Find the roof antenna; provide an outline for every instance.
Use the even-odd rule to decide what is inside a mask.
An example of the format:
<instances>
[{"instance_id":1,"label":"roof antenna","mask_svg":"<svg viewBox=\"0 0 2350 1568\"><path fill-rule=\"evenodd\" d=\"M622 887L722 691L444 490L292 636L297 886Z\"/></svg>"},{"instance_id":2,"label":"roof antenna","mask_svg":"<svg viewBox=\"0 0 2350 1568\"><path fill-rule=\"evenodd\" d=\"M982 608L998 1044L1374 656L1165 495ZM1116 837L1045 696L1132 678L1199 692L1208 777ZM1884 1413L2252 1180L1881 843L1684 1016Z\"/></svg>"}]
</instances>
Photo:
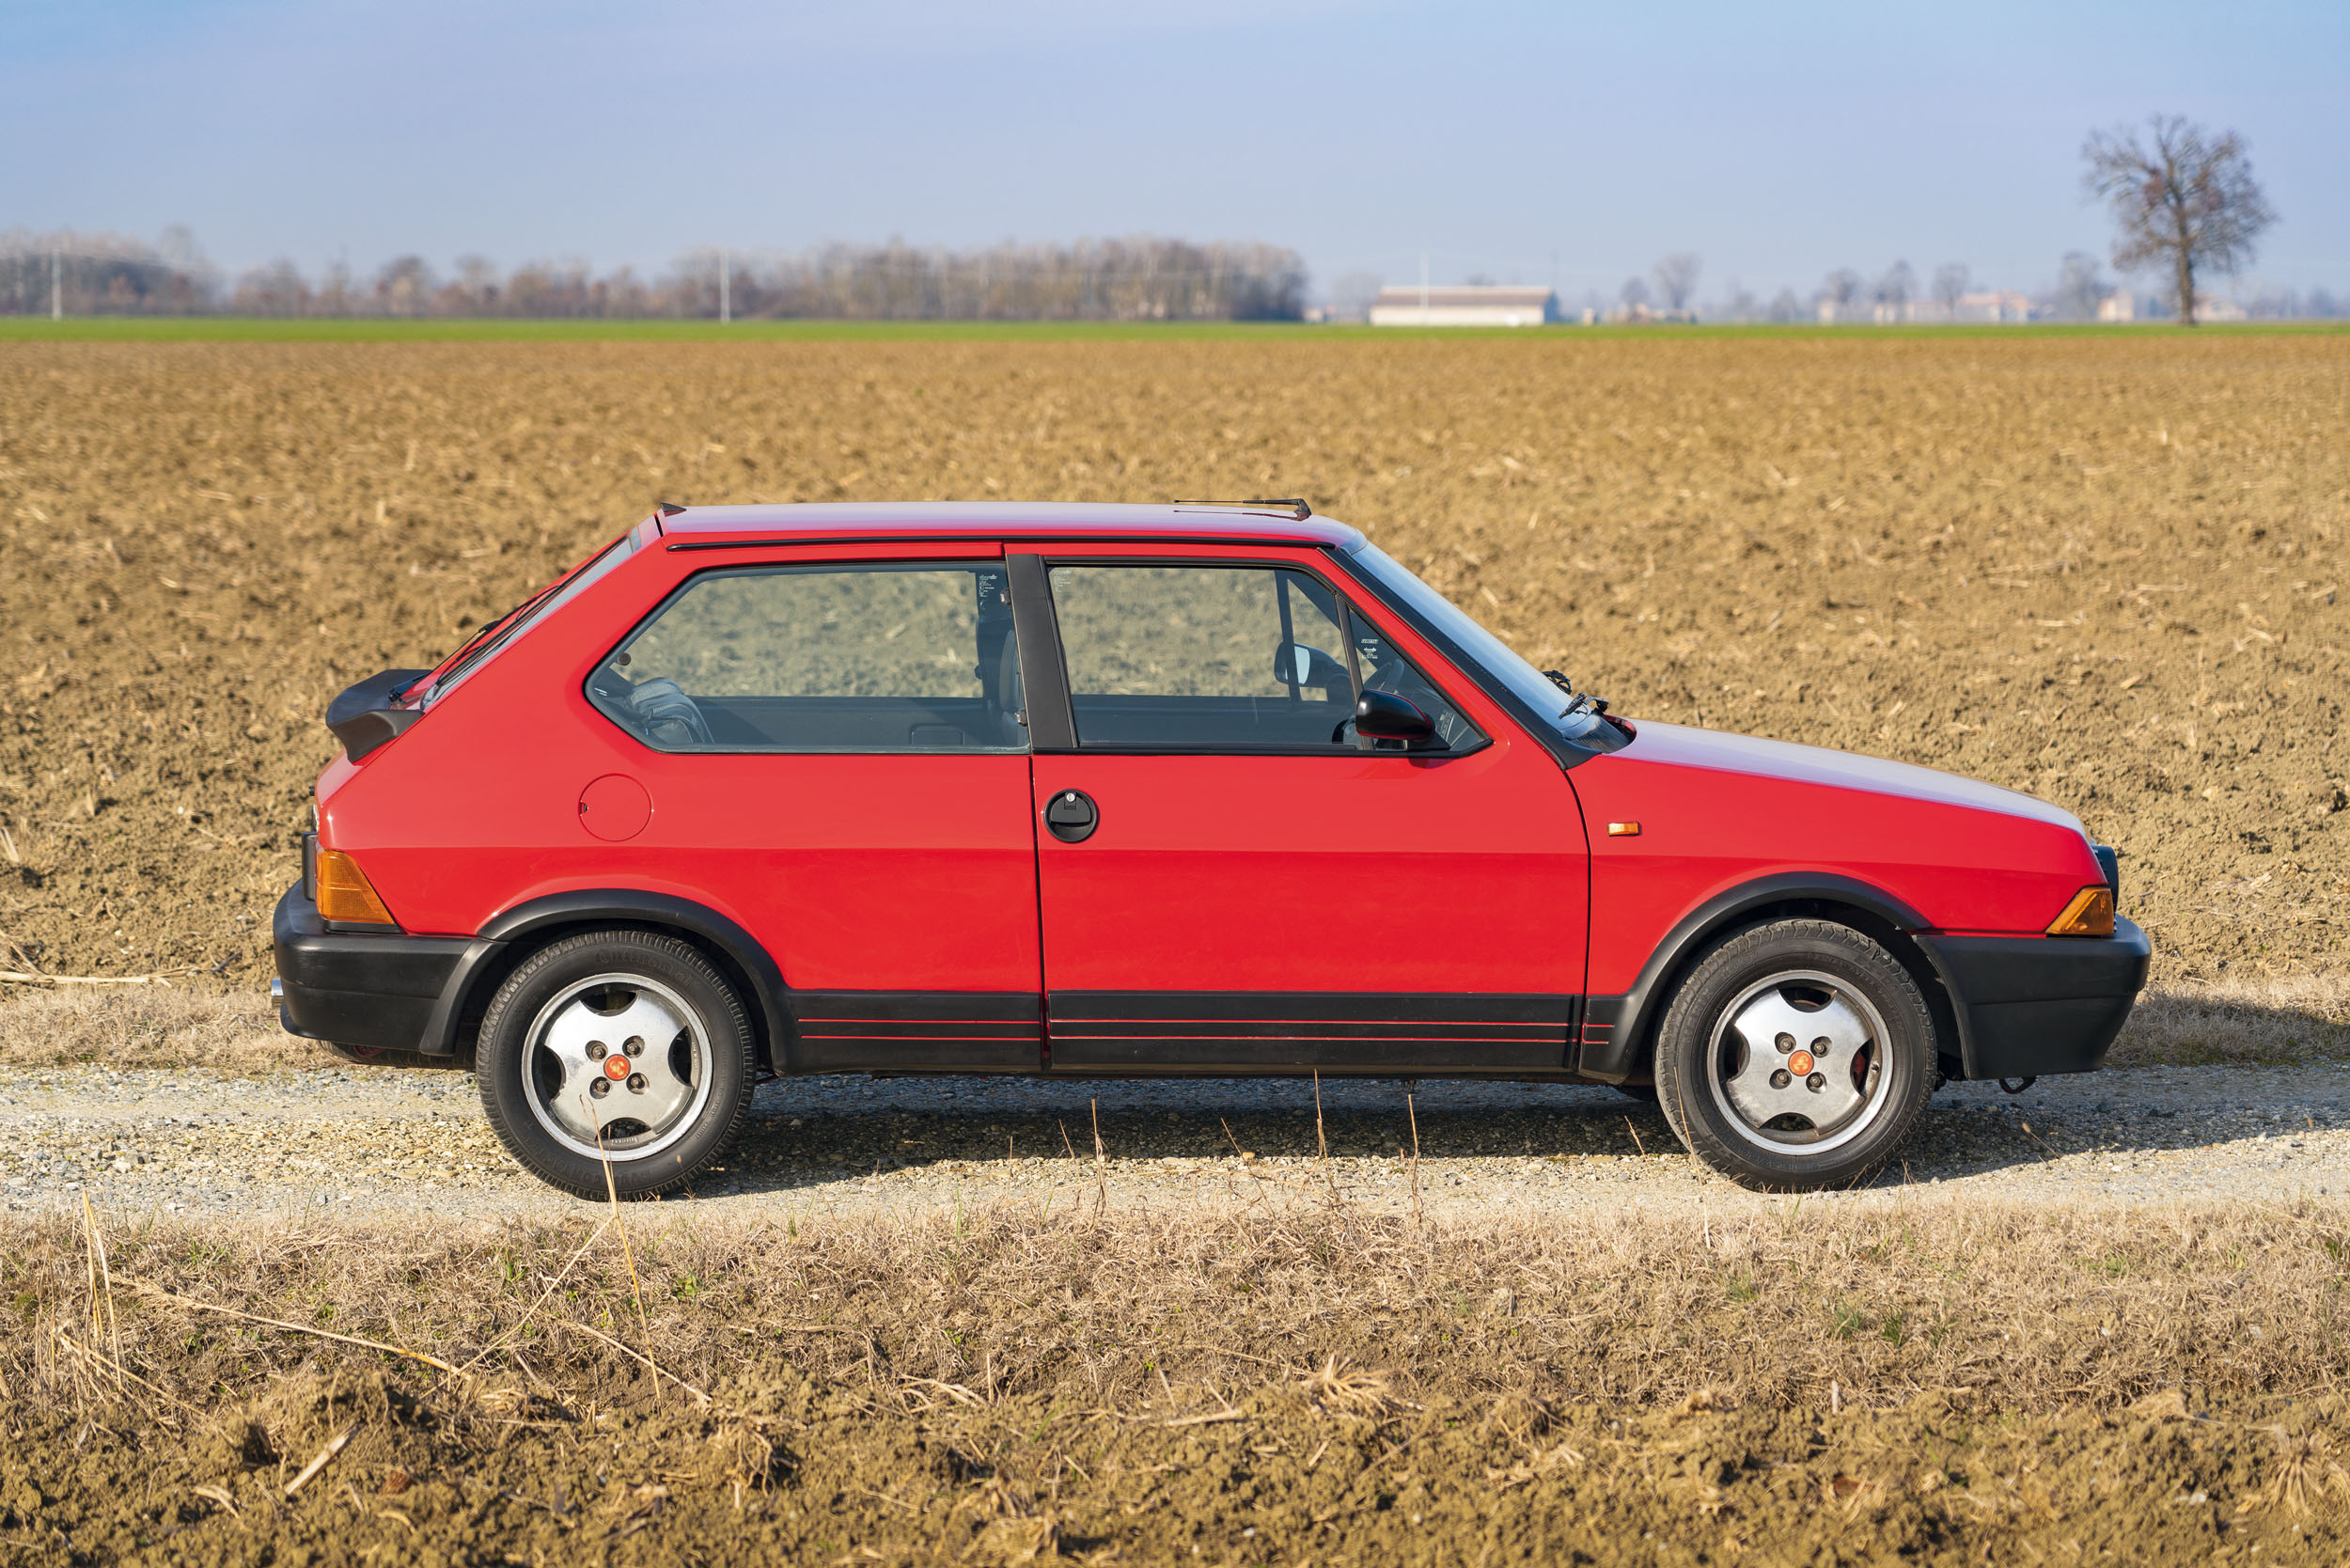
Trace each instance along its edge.
<instances>
[{"instance_id":1,"label":"roof antenna","mask_svg":"<svg viewBox=\"0 0 2350 1568\"><path fill-rule=\"evenodd\" d=\"M1177 500L1168 504L1176 507L1196 506L1210 506L1276 510L1291 512L1298 521L1308 520L1314 514L1310 504L1303 498L1289 497L1269 499L1262 498L1235 501L1194 500Z\"/></svg>"},{"instance_id":2,"label":"roof antenna","mask_svg":"<svg viewBox=\"0 0 2350 1568\"><path fill-rule=\"evenodd\" d=\"M667 502L656 502L656 514L665 518L681 514L686 510L686 507Z\"/></svg>"},{"instance_id":3,"label":"roof antenna","mask_svg":"<svg viewBox=\"0 0 2350 1568\"><path fill-rule=\"evenodd\" d=\"M1310 504L1304 498L1252 499L1239 503L1245 506L1288 509L1293 511L1298 521L1306 521L1313 515Z\"/></svg>"}]
</instances>

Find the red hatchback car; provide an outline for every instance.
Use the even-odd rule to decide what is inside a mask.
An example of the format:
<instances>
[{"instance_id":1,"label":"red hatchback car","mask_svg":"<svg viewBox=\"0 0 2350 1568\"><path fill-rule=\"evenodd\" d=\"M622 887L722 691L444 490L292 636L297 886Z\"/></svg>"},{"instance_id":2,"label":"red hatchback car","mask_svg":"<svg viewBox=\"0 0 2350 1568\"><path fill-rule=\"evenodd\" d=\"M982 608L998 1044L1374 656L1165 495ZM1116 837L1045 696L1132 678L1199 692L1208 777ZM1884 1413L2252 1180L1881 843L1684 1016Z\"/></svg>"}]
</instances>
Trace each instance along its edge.
<instances>
[{"instance_id":1,"label":"red hatchback car","mask_svg":"<svg viewBox=\"0 0 2350 1568\"><path fill-rule=\"evenodd\" d=\"M1677 1134L1711 1168L1758 1188L1799 1189L1862 1179L1893 1152L1939 1081L2093 1070L2129 1012L2149 964L2144 933L2115 915L2116 862L2069 813L2022 794L1917 767L1618 716L1526 661L1352 529L1290 502L1227 505L832 505L663 509L431 670L388 670L338 696L327 720L347 749L317 783L318 829L274 927L285 1027L344 1046L475 1058L487 1113L517 1159L560 1188L645 1195L674 1189L724 1152L764 1077L809 1073L1472 1076L1652 1086Z\"/></svg>"}]
</instances>

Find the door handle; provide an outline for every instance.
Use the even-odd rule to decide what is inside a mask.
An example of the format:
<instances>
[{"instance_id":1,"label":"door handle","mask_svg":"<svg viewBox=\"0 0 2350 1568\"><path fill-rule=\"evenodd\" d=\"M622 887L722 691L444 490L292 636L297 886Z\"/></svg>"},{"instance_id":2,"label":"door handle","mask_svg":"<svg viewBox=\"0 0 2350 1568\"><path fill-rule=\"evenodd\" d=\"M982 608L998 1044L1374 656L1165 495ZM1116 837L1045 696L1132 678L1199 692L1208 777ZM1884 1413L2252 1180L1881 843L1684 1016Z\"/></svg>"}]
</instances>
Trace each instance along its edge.
<instances>
[{"instance_id":1,"label":"door handle","mask_svg":"<svg viewBox=\"0 0 2350 1568\"><path fill-rule=\"evenodd\" d=\"M1092 836L1099 824L1099 811L1093 800L1082 792L1065 790L1057 792L1046 806L1043 814L1047 829L1056 839L1068 843L1079 843Z\"/></svg>"}]
</instances>

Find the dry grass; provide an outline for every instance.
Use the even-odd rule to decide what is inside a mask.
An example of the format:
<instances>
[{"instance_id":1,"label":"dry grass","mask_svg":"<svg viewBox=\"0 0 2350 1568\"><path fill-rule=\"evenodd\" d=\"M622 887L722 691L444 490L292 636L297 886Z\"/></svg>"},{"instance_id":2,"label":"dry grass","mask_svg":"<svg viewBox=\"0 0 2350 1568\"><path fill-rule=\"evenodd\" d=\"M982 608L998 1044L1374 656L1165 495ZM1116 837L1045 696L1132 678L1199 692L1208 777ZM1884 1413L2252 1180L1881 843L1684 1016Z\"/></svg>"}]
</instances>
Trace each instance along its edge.
<instances>
[{"instance_id":1,"label":"dry grass","mask_svg":"<svg viewBox=\"0 0 2350 1568\"><path fill-rule=\"evenodd\" d=\"M117 1070L212 1068L250 1073L324 1064L330 1060L316 1045L284 1033L267 998L247 990L224 992L184 985L114 988L17 988L13 999L0 1004L0 1064L18 1069L91 1064Z\"/></svg>"},{"instance_id":2,"label":"dry grass","mask_svg":"<svg viewBox=\"0 0 2350 1568\"><path fill-rule=\"evenodd\" d=\"M494 1370L518 1364L629 1386L651 1374L608 1338L653 1346L666 1374L709 1388L776 1356L815 1374L1131 1407L1229 1386L1280 1381L1338 1410L1369 1414L1409 1399L1520 1389L1539 1398L1663 1407L1718 1388L1765 1406L1876 1405L1957 1389L2001 1408L2117 1407L2167 1386L2203 1401L2340 1390L2350 1356L2338 1305L2346 1257L2337 1207L2021 1215L1952 1202L1862 1213L1813 1199L1750 1220L1589 1217L1429 1226L1356 1215L1071 1216L1009 1210L981 1219L637 1226L642 1326L625 1259L609 1234L580 1257L588 1225L486 1225L463 1240L423 1228L218 1230L117 1223L109 1261L126 1371L178 1398L350 1349L187 1310L167 1296L218 1304ZM0 1275L24 1329L0 1348L0 1381L36 1408L67 1400L83 1372L59 1342L86 1334L94 1278L79 1219L13 1226Z\"/></svg>"},{"instance_id":3,"label":"dry grass","mask_svg":"<svg viewBox=\"0 0 2350 1568\"><path fill-rule=\"evenodd\" d=\"M2350 1056L2350 975L2327 973L2280 976L2226 983L2174 983L2149 988L2108 1059L2112 1065L2243 1063L2280 1063Z\"/></svg>"},{"instance_id":4,"label":"dry grass","mask_svg":"<svg viewBox=\"0 0 2350 1568\"><path fill-rule=\"evenodd\" d=\"M57 1543L107 1560L166 1540L196 1560L389 1551L488 1560L1018 1562L1116 1551L1122 1561L1313 1560L1389 1563L1550 1559L1596 1544L1601 1562L1718 1553L1750 1562L2094 1556L2129 1542L2206 1556L2217 1531L2271 1554L2345 1545L2340 1208L2017 1216L1945 1204L1890 1215L1810 1201L1740 1226L1602 1219L1425 1228L1340 1214L1117 1219L1016 1212L961 1221L639 1229L645 1325L615 1238L587 1225L446 1231L117 1227L100 1274L90 1233L63 1218L0 1233L0 1280L19 1322L0 1354L0 1539L59 1561Z\"/></svg>"}]
</instances>

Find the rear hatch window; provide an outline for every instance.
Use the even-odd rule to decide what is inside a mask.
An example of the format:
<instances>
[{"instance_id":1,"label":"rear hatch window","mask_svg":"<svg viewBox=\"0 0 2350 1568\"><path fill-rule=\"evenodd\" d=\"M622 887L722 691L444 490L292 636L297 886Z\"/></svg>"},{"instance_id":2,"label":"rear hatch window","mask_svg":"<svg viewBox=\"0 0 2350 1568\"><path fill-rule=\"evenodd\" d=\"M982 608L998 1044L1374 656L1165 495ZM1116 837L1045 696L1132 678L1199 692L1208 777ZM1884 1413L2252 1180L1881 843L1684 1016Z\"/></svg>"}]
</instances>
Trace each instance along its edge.
<instances>
[{"instance_id":1,"label":"rear hatch window","mask_svg":"<svg viewBox=\"0 0 2350 1568\"><path fill-rule=\"evenodd\" d=\"M490 662L493 658L572 601L584 590L659 535L658 518L649 518L572 570L481 629L413 690L422 706L429 707Z\"/></svg>"}]
</instances>

